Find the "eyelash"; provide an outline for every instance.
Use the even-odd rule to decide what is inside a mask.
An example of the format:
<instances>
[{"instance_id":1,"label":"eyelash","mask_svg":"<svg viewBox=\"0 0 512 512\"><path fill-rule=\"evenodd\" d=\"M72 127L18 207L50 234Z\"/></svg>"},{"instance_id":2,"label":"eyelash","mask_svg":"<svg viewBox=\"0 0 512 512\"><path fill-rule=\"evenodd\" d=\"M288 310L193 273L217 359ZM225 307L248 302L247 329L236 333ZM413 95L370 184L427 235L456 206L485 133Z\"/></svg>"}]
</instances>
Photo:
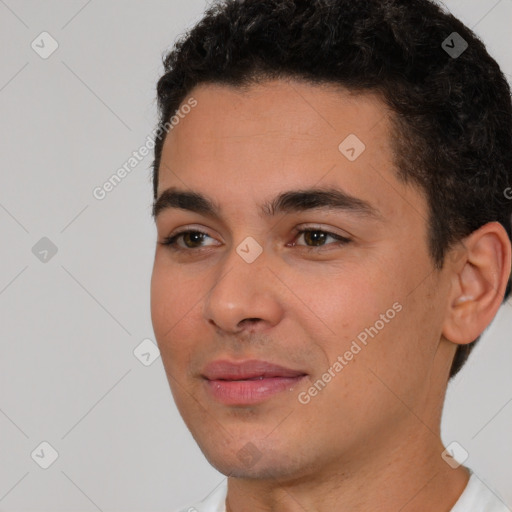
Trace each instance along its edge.
<instances>
[{"instance_id":1,"label":"eyelash","mask_svg":"<svg viewBox=\"0 0 512 512\"><path fill-rule=\"evenodd\" d=\"M206 247L187 248L180 247L176 244L179 238L187 234L200 234L210 238L208 234L199 230L186 230L166 238L159 244L175 251L182 251L186 252L191 251L196 251ZM305 228L300 230L296 230L295 239L306 233L321 233L336 239L339 243L339 245L345 245L351 242L352 240L348 238L322 229L314 228ZM326 245L314 246L300 245L300 247L314 251L321 249L332 244L324 244ZM296 246L295 242L292 246Z\"/></svg>"}]
</instances>

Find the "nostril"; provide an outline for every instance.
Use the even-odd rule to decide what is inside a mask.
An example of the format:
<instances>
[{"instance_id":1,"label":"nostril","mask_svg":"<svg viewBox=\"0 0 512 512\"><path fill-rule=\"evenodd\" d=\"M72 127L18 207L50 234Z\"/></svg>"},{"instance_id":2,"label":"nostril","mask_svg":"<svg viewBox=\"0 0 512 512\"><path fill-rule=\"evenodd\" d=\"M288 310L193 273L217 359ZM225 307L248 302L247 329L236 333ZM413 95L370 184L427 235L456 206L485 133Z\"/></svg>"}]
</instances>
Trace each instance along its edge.
<instances>
[{"instance_id":1,"label":"nostril","mask_svg":"<svg viewBox=\"0 0 512 512\"><path fill-rule=\"evenodd\" d=\"M248 318L239 322L239 326L243 326L246 324L252 324L260 322L263 319L257 318Z\"/></svg>"}]
</instances>

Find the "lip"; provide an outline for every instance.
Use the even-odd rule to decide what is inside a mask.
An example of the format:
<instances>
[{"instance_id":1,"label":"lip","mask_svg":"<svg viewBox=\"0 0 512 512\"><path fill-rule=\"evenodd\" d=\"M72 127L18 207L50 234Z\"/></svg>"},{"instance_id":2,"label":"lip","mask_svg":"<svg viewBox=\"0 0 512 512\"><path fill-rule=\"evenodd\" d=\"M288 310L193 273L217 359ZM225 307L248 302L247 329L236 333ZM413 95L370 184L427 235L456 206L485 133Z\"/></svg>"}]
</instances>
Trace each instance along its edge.
<instances>
[{"instance_id":1,"label":"lip","mask_svg":"<svg viewBox=\"0 0 512 512\"><path fill-rule=\"evenodd\" d=\"M251 360L235 362L224 360L218 360L206 365L202 375L209 393L217 400L227 405L247 405L259 403L281 392L291 389L307 375L304 371L292 369L264 361L258 360Z\"/></svg>"}]
</instances>

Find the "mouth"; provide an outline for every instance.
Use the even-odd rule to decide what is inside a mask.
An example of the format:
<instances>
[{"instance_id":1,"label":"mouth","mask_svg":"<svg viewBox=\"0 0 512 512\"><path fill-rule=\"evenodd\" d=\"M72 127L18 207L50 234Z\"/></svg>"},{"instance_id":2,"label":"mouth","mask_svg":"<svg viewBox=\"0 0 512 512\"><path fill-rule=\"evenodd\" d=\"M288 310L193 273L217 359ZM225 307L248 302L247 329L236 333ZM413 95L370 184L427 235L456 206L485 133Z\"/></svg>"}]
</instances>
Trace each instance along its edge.
<instances>
[{"instance_id":1,"label":"mouth","mask_svg":"<svg viewBox=\"0 0 512 512\"><path fill-rule=\"evenodd\" d=\"M202 375L208 391L214 399L227 405L248 405L260 403L279 393L290 391L307 376L306 372L288 368L263 361L253 360L238 362L232 362L224 360L219 360L208 364L204 370Z\"/></svg>"}]
</instances>

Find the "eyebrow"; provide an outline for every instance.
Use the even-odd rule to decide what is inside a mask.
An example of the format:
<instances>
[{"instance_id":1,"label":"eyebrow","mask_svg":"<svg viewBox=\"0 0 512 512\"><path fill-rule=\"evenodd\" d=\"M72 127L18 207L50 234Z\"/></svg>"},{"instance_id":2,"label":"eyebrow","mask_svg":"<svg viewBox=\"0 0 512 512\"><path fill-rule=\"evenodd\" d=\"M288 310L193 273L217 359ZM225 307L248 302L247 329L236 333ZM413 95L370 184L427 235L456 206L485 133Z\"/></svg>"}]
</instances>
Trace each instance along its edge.
<instances>
[{"instance_id":1,"label":"eyebrow","mask_svg":"<svg viewBox=\"0 0 512 512\"><path fill-rule=\"evenodd\" d=\"M298 213L311 210L343 211L374 219L382 219L382 215L376 208L366 201L351 195L338 188L317 188L302 190L294 190L281 193L271 200L259 206L263 216L272 217L282 213ZM179 209L197 213L217 220L221 219L221 208L215 201L199 193L181 190L171 187L163 192L153 204L152 214L155 219L162 211L170 209Z\"/></svg>"}]
</instances>

